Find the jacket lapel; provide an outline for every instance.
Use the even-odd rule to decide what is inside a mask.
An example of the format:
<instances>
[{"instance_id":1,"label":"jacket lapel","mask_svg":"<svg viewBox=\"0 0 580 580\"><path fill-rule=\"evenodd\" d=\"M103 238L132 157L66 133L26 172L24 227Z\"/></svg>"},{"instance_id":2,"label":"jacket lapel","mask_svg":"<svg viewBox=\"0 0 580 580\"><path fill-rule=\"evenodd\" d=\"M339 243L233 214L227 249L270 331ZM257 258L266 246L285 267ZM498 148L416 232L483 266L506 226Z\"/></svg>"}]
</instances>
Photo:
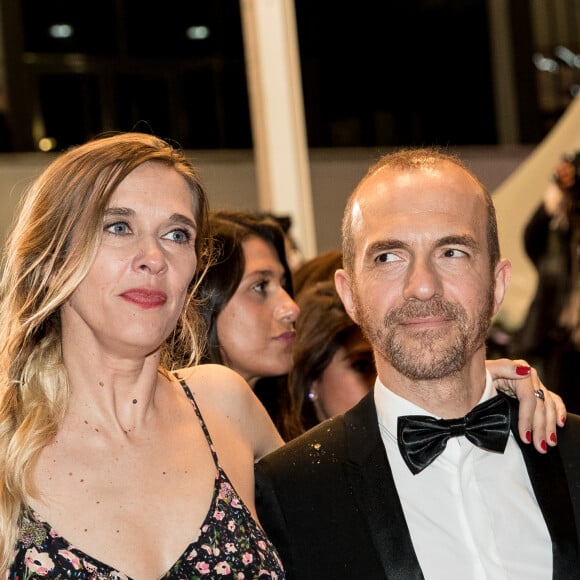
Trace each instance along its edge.
<instances>
[{"instance_id":1,"label":"jacket lapel","mask_svg":"<svg viewBox=\"0 0 580 580\"><path fill-rule=\"evenodd\" d=\"M553 562L553 580L576 578L580 567L580 558L578 546L578 538L573 507L566 475L560 453L559 447L550 449L548 453L543 455L537 452L531 444L526 445L521 442L517 429L518 405L513 399L508 398L511 409L511 429L522 452L534 492L548 528L552 540Z\"/></svg>"},{"instance_id":2,"label":"jacket lapel","mask_svg":"<svg viewBox=\"0 0 580 580\"><path fill-rule=\"evenodd\" d=\"M354 494L362 515L366 518L374 546L382 562L386 578L393 580L423 580L423 576L413 547L407 525L380 434L372 389L369 394L354 408L345 415L345 424L349 459L345 466L346 477L350 480Z\"/></svg>"}]
</instances>

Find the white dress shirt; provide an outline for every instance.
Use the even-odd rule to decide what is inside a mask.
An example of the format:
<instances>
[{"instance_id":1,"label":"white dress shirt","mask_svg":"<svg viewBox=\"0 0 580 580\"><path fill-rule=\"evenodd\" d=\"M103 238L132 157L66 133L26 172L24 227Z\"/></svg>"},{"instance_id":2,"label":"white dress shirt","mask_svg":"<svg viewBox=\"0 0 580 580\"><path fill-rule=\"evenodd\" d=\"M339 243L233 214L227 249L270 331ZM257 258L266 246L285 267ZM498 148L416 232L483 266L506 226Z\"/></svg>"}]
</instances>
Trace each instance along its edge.
<instances>
[{"instance_id":1,"label":"white dress shirt","mask_svg":"<svg viewBox=\"0 0 580 580\"><path fill-rule=\"evenodd\" d=\"M451 438L448 442L445 450L434 462L417 475L413 475L400 455L397 443L397 417L401 415L432 415L389 390L377 379L374 391L380 430L417 557L426 580L548 580L552 578L552 545L546 525L532 489L521 452L511 433L504 454L485 451L471 444L464 436ZM496 395L488 372L485 390L481 402Z\"/></svg>"}]
</instances>

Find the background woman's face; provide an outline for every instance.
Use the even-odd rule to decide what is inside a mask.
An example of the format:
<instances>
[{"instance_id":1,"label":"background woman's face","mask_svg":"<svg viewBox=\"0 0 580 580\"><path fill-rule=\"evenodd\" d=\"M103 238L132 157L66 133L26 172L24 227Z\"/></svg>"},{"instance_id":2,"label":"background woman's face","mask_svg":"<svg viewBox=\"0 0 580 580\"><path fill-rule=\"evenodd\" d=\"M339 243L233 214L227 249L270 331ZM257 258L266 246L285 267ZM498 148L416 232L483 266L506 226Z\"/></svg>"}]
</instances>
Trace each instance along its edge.
<instances>
[{"instance_id":1,"label":"background woman's face","mask_svg":"<svg viewBox=\"0 0 580 580\"><path fill-rule=\"evenodd\" d=\"M284 269L273 246L258 236L250 236L242 244L245 261L245 267L242 279L235 293L217 318L217 333L225 364L239 373L253 386L258 379L267 376L276 376L288 373L292 365L292 351L295 337L294 324L299 312L299 308L283 287L285 274Z\"/></svg>"},{"instance_id":2,"label":"background woman's face","mask_svg":"<svg viewBox=\"0 0 580 580\"><path fill-rule=\"evenodd\" d=\"M376 373L372 351L370 346L359 331L357 331L337 350L332 359L319 378L312 384L311 391L315 396L313 401L317 417L321 421L325 419L345 412L354 406L373 387L376 377Z\"/></svg>"}]
</instances>

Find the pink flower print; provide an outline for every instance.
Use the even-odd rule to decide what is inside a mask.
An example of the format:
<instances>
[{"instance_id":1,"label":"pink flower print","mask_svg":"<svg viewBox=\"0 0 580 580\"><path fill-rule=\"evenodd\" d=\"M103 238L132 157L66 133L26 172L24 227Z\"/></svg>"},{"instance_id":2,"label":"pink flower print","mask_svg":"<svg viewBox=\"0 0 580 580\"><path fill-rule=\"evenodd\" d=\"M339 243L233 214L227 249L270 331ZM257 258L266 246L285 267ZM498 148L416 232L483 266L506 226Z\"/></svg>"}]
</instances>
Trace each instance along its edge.
<instances>
[{"instance_id":1,"label":"pink flower print","mask_svg":"<svg viewBox=\"0 0 580 580\"><path fill-rule=\"evenodd\" d=\"M37 551L36 548L32 547L25 552L25 564L27 569L39 576L47 576L54 568L54 563L47 553L42 553Z\"/></svg>"},{"instance_id":2,"label":"pink flower print","mask_svg":"<svg viewBox=\"0 0 580 580\"><path fill-rule=\"evenodd\" d=\"M84 560L83 559L83 564L85 569L90 573L96 573L97 569L98 568L94 565Z\"/></svg>"},{"instance_id":3,"label":"pink flower print","mask_svg":"<svg viewBox=\"0 0 580 580\"><path fill-rule=\"evenodd\" d=\"M208 563L206 562L199 562L195 565L197 570L200 574L205 575L210 573L210 568Z\"/></svg>"},{"instance_id":4,"label":"pink flower print","mask_svg":"<svg viewBox=\"0 0 580 580\"><path fill-rule=\"evenodd\" d=\"M263 540L259 540L257 543L258 547L262 550L266 550L267 546L265 541Z\"/></svg>"},{"instance_id":5,"label":"pink flower print","mask_svg":"<svg viewBox=\"0 0 580 580\"><path fill-rule=\"evenodd\" d=\"M189 561L194 559L197 557L198 553L196 549L193 549L188 555L186 559Z\"/></svg>"},{"instance_id":6,"label":"pink flower print","mask_svg":"<svg viewBox=\"0 0 580 580\"><path fill-rule=\"evenodd\" d=\"M225 549L227 553L235 553L237 550L234 543L230 542L229 542L225 544Z\"/></svg>"},{"instance_id":7,"label":"pink flower print","mask_svg":"<svg viewBox=\"0 0 580 580\"><path fill-rule=\"evenodd\" d=\"M242 559L242 563L245 565L248 565L252 563L253 561L253 556L251 553L247 552L243 555Z\"/></svg>"},{"instance_id":8,"label":"pink flower print","mask_svg":"<svg viewBox=\"0 0 580 580\"><path fill-rule=\"evenodd\" d=\"M238 498L232 498L232 500L230 503L230 505L234 508L238 509L242 507L240 502Z\"/></svg>"},{"instance_id":9,"label":"pink flower print","mask_svg":"<svg viewBox=\"0 0 580 580\"><path fill-rule=\"evenodd\" d=\"M58 533L52 529L49 530L49 534L52 538L56 538L60 537Z\"/></svg>"},{"instance_id":10,"label":"pink flower print","mask_svg":"<svg viewBox=\"0 0 580 580\"><path fill-rule=\"evenodd\" d=\"M213 555L215 556L219 556L220 554L220 549L216 547L214 547L212 551Z\"/></svg>"},{"instance_id":11,"label":"pink flower print","mask_svg":"<svg viewBox=\"0 0 580 580\"><path fill-rule=\"evenodd\" d=\"M222 482L220 486L220 490L218 495L218 499L222 501L227 501L234 496L232 487L229 483L225 482Z\"/></svg>"},{"instance_id":12,"label":"pink flower print","mask_svg":"<svg viewBox=\"0 0 580 580\"><path fill-rule=\"evenodd\" d=\"M225 516L225 512L222 510L218 510L216 509L213 515L214 519L215 519L219 521L223 520Z\"/></svg>"},{"instance_id":13,"label":"pink flower print","mask_svg":"<svg viewBox=\"0 0 580 580\"><path fill-rule=\"evenodd\" d=\"M231 574L231 569L227 562L223 561L217 564L214 568L217 574L222 575L227 575Z\"/></svg>"},{"instance_id":14,"label":"pink flower print","mask_svg":"<svg viewBox=\"0 0 580 580\"><path fill-rule=\"evenodd\" d=\"M236 577L236 580L245 580L245 574L243 572L239 572Z\"/></svg>"},{"instance_id":15,"label":"pink flower print","mask_svg":"<svg viewBox=\"0 0 580 580\"><path fill-rule=\"evenodd\" d=\"M211 555L212 553L212 547L207 544L203 544L201 547L204 551Z\"/></svg>"},{"instance_id":16,"label":"pink flower print","mask_svg":"<svg viewBox=\"0 0 580 580\"><path fill-rule=\"evenodd\" d=\"M263 576L271 576L270 572L266 570L263 569L259 571L258 576L258 577Z\"/></svg>"},{"instance_id":17,"label":"pink flower print","mask_svg":"<svg viewBox=\"0 0 580 580\"><path fill-rule=\"evenodd\" d=\"M234 520L229 520L227 527L230 532L234 532L236 529L236 524Z\"/></svg>"},{"instance_id":18,"label":"pink flower print","mask_svg":"<svg viewBox=\"0 0 580 580\"><path fill-rule=\"evenodd\" d=\"M70 562L75 570L78 570L82 568L80 560L76 555L68 550L58 550L58 554L65 559Z\"/></svg>"}]
</instances>

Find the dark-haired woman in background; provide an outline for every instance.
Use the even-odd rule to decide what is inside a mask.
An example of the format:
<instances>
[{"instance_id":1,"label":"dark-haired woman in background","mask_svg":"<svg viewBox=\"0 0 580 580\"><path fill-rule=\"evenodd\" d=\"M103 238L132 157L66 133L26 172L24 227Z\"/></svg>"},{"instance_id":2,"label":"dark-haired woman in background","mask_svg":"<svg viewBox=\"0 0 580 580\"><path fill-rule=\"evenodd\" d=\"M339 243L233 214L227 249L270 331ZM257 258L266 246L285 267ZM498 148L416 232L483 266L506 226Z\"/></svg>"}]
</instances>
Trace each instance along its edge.
<instances>
[{"instance_id":1,"label":"dark-haired woman in background","mask_svg":"<svg viewBox=\"0 0 580 580\"><path fill-rule=\"evenodd\" d=\"M286 259L284 232L272 218L236 211L217 211L210 213L209 223L215 249L211 267L207 270L199 288L200 312L207 328L207 349L201 361L226 365L239 373L251 386L270 414L284 438L288 438L284 419L288 415L289 401L287 386L287 375L292 366L292 356L295 337L295 324L300 310L292 298L292 276Z\"/></svg>"}]
</instances>

